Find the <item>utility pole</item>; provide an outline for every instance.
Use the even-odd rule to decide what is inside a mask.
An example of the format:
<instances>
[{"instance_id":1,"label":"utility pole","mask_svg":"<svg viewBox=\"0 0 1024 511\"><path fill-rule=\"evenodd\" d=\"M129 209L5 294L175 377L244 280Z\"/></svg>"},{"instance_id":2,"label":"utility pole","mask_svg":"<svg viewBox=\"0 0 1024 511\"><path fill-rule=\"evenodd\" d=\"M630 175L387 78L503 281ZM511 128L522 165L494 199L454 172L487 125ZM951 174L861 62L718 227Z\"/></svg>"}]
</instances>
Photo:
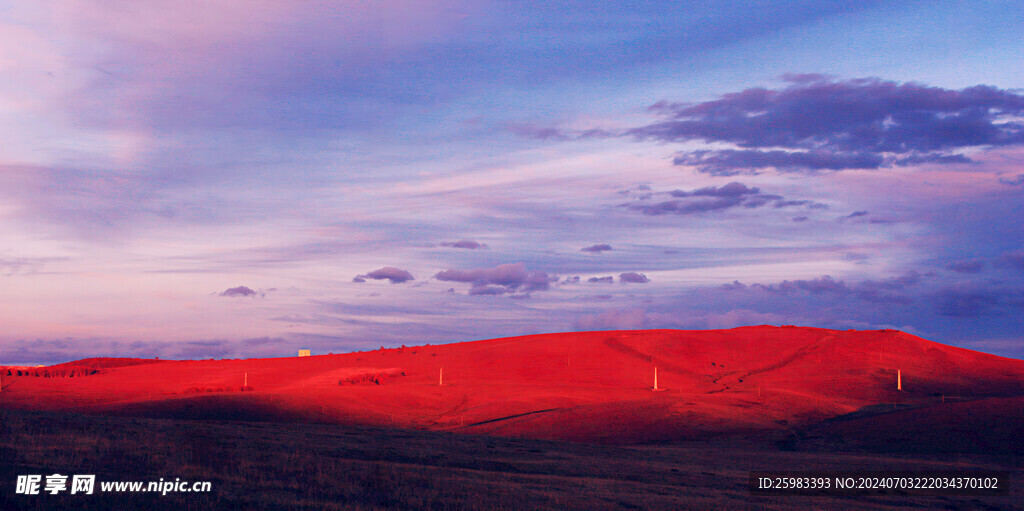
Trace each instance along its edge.
<instances>
[{"instance_id":1,"label":"utility pole","mask_svg":"<svg viewBox=\"0 0 1024 511\"><path fill-rule=\"evenodd\" d=\"M658 383L658 374L657 367L655 367L654 370L654 386L652 390L655 391L663 391L666 389L662 388L659 388Z\"/></svg>"}]
</instances>

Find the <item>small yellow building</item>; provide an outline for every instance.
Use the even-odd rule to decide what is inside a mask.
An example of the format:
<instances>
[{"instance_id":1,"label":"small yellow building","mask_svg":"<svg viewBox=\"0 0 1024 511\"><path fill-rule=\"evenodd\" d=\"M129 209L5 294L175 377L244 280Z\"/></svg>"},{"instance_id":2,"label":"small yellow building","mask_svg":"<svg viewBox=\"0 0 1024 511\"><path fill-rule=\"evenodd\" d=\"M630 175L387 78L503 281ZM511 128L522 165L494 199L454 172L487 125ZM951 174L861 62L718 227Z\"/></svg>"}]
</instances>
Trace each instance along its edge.
<instances>
[{"instance_id":1,"label":"small yellow building","mask_svg":"<svg viewBox=\"0 0 1024 511\"><path fill-rule=\"evenodd\" d=\"M311 356L311 350L307 349L301 349L299 350L298 351L298 357L306 357Z\"/></svg>"}]
</instances>

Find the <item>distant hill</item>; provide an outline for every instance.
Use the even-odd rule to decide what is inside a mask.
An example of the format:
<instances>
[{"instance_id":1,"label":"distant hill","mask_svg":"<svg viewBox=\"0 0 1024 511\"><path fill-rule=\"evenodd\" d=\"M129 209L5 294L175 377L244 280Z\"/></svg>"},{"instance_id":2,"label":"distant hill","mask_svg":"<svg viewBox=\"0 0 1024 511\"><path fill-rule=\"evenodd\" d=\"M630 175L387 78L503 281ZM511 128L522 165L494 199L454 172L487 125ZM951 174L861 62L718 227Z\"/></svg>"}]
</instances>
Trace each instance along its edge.
<instances>
[{"instance_id":1,"label":"distant hill","mask_svg":"<svg viewBox=\"0 0 1024 511\"><path fill-rule=\"evenodd\" d=\"M632 443L689 440L731 435L811 442L810 435L832 446L859 435L850 445L870 446L874 440L913 437L913 428L934 432L929 441L946 444L957 440L949 422L968 417L964 424L990 428L990 439L972 444L979 450L992 450L1019 433L1024 420L1024 362L940 344L897 331L839 331L813 328L758 326L706 331L655 330L560 333L322 356L237 360L164 361L129 359L92 359L57 366L103 369L84 377L4 376L0 407L141 416L314 422L390 426L482 434L611 443ZM653 392L655 367L661 392Z\"/></svg>"}]
</instances>

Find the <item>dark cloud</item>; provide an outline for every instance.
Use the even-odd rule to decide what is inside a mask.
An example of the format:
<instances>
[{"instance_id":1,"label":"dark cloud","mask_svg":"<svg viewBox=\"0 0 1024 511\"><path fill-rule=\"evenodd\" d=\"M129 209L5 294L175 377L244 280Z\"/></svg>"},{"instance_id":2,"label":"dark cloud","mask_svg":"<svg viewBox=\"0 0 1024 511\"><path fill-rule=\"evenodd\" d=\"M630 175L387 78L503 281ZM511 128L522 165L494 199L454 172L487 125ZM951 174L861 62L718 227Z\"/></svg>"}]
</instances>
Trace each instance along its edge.
<instances>
[{"instance_id":1,"label":"dark cloud","mask_svg":"<svg viewBox=\"0 0 1024 511\"><path fill-rule=\"evenodd\" d=\"M230 288L220 293L219 292L219 296L226 297L240 297L255 296L260 293L246 286L239 286L237 287Z\"/></svg>"},{"instance_id":2,"label":"dark cloud","mask_svg":"<svg viewBox=\"0 0 1024 511\"><path fill-rule=\"evenodd\" d=\"M507 129L513 133L523 137L544 140L566 140L570 138L569 134L559 128L547 126L539 126L531 124L513 123L507 125Z\"/></svg>"},{"instance_id":3,"label":"dark cloud","mask_svg":"<svg viewBox=\"0 0 1024 511\"><path fill-rule=\"evenodd\" d=\"M468 249L472 250L479 249L487 249L489 248L487 244L476 242L478 241L464 239L454 242L443 242L439 244L443 247L446 247Z\"/></svg>"},{"instance_id":4,"label":"dark cloud","mask_svg":"<svg viewBox=\"0 0 1024 511\"><path fill-rule=\"evenodd\" d=\"M775 201L773 205L776 208L799 206L805 206L811 209L828 209L828 205L808 200L780 200Z\"/></svg>"},{"instance_id":5,"label":"dark cloud","mask_svg":"<svg viewBox=\"0 0 1024 511\"><path fill-rule=\"evenodd\" d=\"M701 171L709 174L725 176L741 174L755 174L757 169L767 168L788 169L803 169L811 171L874 168L881 166L884 161L882 157L871 153L844 153L840 154L817 151L798 152L774 150L770 151L748 150L699 150L679 155L672 160L675 165L687 165L699 167Z\"/></svg>"},{"instance_id":6,"label":"dark cloud","mask_svg":"<svg viewBox=\"0 0 1024 511\"><path fill-rule=\"evenodd\" d=\"M353 282L365 282L365 279L382 280L388 280L391 284L403 283L408 281L415 280L411 273L405 270L393 267L384 267L353 278Z\"/></svg>"},{"instance_id":7,"label":"dark cloud","mask_svg":"<svg viewBox=\"0 0 1024 511\"><path fill-rule=\"evenodd\" d=\"M603 277L592 277L588 279L588 282L593 283L614 283L614 276L605 276Z\"/></svg>"},{"instance_id":8,"label":"dark cloud","mask_svg":"<svg viewBox=\"0 0 1024 511\"><path fill-rule=\"evenodd\" d=\"M984 269L985 263L979 260L971 260L969 261L960 261L951 263L946 266L946 269L956 272L974 274L979 273Z\"/></svg>"},{"instance_id":9,"label":"dark cloud","mask_svg":"<svg viewBox=\"0 0 1024 511\"><path fill-rule=\"evenodd\" d=\"M1024 270L1024 250L1020 250L1006 254L1002 257L1002 261L1012 267L1020 270Z\"/></svg>"},{"instance_id":10,"label":"dark cloud","mask_svg":"<svg viewBox=\"0 0 1024 511\"><path fill-rule=\"evenodd\" d=\"M747 195L755 195L759 193L759 188L755 187L749 187L741 183L735 182L731 182L723 186L719 187L710 186L698 189L688 193L683 191L677 190L672 192L673 196L700 196L723 197L729 198L734 197L739 197Z\"/></svg>"},{"instance_id":11,"label":"dark cloud","mask_svg":"<svg viewBox=\"0 0 1024 511\"><path fill-rule=\"evenodd\" d=\"M984 316L1000 314L1003 305L1012 300L1012 294L1002 290L982 288L973 286L960 286L962 287L949 288L938 291L933 297L937 313L943 316L958 318L975 318Z\"/></svg>"},{"instance_id":12,"label":"dark cloud","mask_svg":"<svg viewBox=\"0 0 1024 511\"><path fill-rule=\"evenodd\" d=\"M636 138L672 142L700 141L733 144L737 148L693 151L678 155L675 164L697 166L701 171L718 175L749 174L768 167L787 172L813 172L926 164L960 164L972 161L956 151L981 146L1010 146L1024 144L1024 124L1017 119L1024 111L1024 95L990 86L980 85L957 90L869 78L840 81L817 75L788 75L789 86L777 91L758 87L727 94L718 99L696 104L658 102L649 110L664 117L662 121L626 131Z\"/></svg>"},{"instance_id":13,"label":"dark cloud","mask_svg":"<svg viewBox=\"0 0 1024 511\"><path fill-rule=\"evenodd\" d=\"M901 276L883 280L865 280L850 284L840 280L836 280L828 275L808 280L784 280L778 283L766 284L756 283L748 286L737 281L719 287L726 291L759 291L771 294L783 294L806 293L812 295L852 296L870 302L909 303L913 298L907 293L908 289L923 281L923 276L916 272L910 272Z\"/></svg>"},{"instance_id":14,"label":"dark cloud","mask_svg":"<svg viewBox=\"0 0 1024 511\"><path fill-rule=\"evenodd\" d=\"M614 249L608 244L595 244L590 246L579 249L583 252L600 253L604 251L610 251Z\"/></svg>"},{"instance_id":15,"label":"dark cloud","mask_svg":"<svg viewBox=\"0 0 1024 511\"><path fill-rule=\"evenodd\" d=\"M850 288L842 281L836 281L829 274L821 277L809 280L784 280L780 282L772 284L764 284L756 283L749 286L750 289L758 289L770 293L786 294L801 291L807 292L813 294L831 293L842 294L847 294L851 292ZM725 285L721 288L728 290L738 290L747 289L747 286L734 281L734 283Z\"/></svg>"},{"instance_id":16,"label":"dark cloud","mask_svg":"<svg viewBox=\"0 0 1024 511\"><path fill-rule=\"evenodd\" d=\"M892 220L874 217L869 218L870 212L863 210L859 210L838 218L838 222L848 222L858 224L869 224L882 225L896 223Z\"/></svg>"},{"instance_id":17,"label":"dark cloud","mask_svg":"<svg viewBox=\"0 0 1024 511\"><path fill-rule=\"evenodd\" d=\"M913 297L907 293L909 289L924 281L924 276L916 272L909 272L904 275L883 280L864 280L853 286L853 290L858 298L872 302L908 303L912 301Z\"/></svg>"},{"instance_id":18,"label":"dark cloud","mask_svg":"<svg viewBox=\"0 0 1024 511\"><path fill-rule=\"evenodd\" d=\"M488 295L524 293L549 289L552 282L557 281L557 277L550 277L545 271L529 270L521 263L500 264L493 268L467 269L451 269L440 272L435 275L438 280L471 283L469 295Z\"/></svg>"},{"instance_id":19,"label":"dark cloud","mask_svg":"<svg viewBox=\"0 0 1024 511\"><path fill-rule=\"evenodd\" d=\"M623 283L646 283L651 281L644 274L635 272L627 272L619 275L619 280Z\"/></svg>"},{"instance_id":20,"label":"dark cloud","mask_svg":"<svg viewBox=\"0 0 1024 511\"><path fill-rule=\"evenodd\" d=\"M667 192L647 192L635 197L635 201L620 206L649 215L675 214L680 215L690 215L730 209L739 207L751 209L773 204L777 208L803 206L812 209L824 209L826 205L807 200L786 200L783 196L761 193L758 187L750 187L740 182L731 182L720 187L711 186L688 191L678 189ZM663 197L667 200L651 200L656 197Z\"/></svg>"},{"instance_id":21,"label":"dark cloud","mask_svg":"<svg viewBox=\"0 0 1024 511\"><path fill-rule=\"evenodd\" d=\"M1024 174L1020 174L1010 177L1003 177L999 178L999 182L1003 184L1014 186L1024 185Z\"/></svg>"}]
</instances>

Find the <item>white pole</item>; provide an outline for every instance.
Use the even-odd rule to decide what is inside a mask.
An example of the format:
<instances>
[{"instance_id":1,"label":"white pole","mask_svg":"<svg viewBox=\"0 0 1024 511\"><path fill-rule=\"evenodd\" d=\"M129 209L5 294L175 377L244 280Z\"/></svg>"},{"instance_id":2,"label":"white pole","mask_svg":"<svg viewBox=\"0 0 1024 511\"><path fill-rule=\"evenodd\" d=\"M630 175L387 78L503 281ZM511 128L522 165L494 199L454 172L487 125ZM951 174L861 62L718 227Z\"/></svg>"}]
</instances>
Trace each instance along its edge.
<instances>
[{"instance_id":1,"label":"white pole","mask_svg":"<svg viewBox=\"0 0 1024 511\"><path fill-rule=\"evenodd\" d=\"M247 371L244 376L244 383L243 388L248 386L247 381Z\"/></svg>"},{"instance_id":2,"label":"white pole","mask_svg":"<svg viewBox=\"0 0 1024 511\"><path fill-rule=\"evenodd\" d=\"M658 376L657 367L655 367L654 370L654 390L658 390Z\"/></svg>"},{"instance_id":3,"label":"white pole","mask_svg":"<svg viewBox=\"0 0 1024 511\"><path fill-rule=\"evenodd\" d=\"M443 368L440 368L439 371L439 386L443 386Z\"/></svg>"},{"instance_id":4,"label":"white pole","mask_svg":"<svg viewBox=\"0 0 1024 511\"><path fill-rule=\"evenodd\" d=\"M901 377L901 372L902 371L898 370L897 375L897 390L902 390Z\"/></svg>"}]
</instances>

